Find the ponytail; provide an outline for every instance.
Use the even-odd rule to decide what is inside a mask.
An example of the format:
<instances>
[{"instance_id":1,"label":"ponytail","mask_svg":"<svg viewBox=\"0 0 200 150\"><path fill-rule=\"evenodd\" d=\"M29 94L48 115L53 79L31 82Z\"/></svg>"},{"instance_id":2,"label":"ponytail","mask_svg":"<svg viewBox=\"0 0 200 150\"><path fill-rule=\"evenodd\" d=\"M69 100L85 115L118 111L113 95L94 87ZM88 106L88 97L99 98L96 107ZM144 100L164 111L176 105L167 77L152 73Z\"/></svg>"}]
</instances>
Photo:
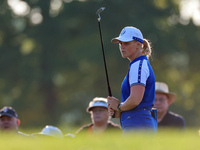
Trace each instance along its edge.
<instances>
[{"instance_id":1,"label":"ponytail","mask_svg":"<svg viewBox=\"0 0 200 150\"><path fill-rule=\"evenodd\" d=\"M147 56L148 60L151 55L152 51L151 43L146 39L144 39L143 45L142 49L143 47L143 52L142 53Z\"/></svg>"}]
</instances>

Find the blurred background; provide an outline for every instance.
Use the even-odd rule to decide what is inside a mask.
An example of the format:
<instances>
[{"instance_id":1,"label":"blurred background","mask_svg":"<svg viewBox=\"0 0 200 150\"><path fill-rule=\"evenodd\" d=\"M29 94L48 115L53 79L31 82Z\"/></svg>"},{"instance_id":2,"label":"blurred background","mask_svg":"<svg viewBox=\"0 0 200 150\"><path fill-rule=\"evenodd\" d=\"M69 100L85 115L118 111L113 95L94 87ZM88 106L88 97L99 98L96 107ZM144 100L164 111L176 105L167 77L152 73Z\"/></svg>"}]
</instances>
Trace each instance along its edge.
<instances>
[{"instance_id":1,"label":"blurred background","mask_svg":"<svg viewBox=\"0 0 200 150\"><path fill-rule=\"evenodd\" d=\"M124 26L131 25L139 28L142 32L144 36L152 42L153 52L150 62L155 72L156 80L166 82L169 86L170 91L177 94L176 100L170 107L171 110L182 115L185 119L187 127L200 127L200 61L199 57L200 43L200 0L124 0L1 0L0 3L0 75L0 107L7 106L12 106L17 112L21 121L21 128L25 128L43 127L47 124L64 127L77 126L77 127L90 122L90 115L86 112L86 108L90 100L97 96L106 98L108 94L101 45L96 12L101 6L106 8L101 14L101 26L103 38L110 84L113 96L120 98L120 89L121 83L128 70L129 60L121 58L117 43L113 44L110 42L112 38L118 36L121 30Z\"/></svg>"}]
</instances>

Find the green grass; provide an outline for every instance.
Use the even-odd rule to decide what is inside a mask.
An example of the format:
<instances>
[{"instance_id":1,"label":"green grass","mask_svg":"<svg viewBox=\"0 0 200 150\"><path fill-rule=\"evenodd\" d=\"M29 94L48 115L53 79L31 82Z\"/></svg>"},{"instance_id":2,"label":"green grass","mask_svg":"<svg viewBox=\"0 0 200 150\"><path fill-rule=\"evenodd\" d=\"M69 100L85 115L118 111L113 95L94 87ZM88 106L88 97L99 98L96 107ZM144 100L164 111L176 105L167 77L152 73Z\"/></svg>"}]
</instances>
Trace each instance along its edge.
<instances>
[{"instance_id":1,"label":"green grass","mask_svg":"<svg viewBox=\"0 0 200 150\"><path fill-rule=\"evenodd\" d=\"M119 133L111 133L107 135L98 136L81 136L73 138L68 137L63 139L45 138L38 139L32 138L12 136L0 136L0 149L2 150L6 149L7 150L68 150L123 150L163 150L195 150L200 148L200 137L198 134L198 130L188 130L184 132L180 131L170 130L161 131L156 134L144 133L130 134L122 137Z\"/></svg>"}]
</instances>

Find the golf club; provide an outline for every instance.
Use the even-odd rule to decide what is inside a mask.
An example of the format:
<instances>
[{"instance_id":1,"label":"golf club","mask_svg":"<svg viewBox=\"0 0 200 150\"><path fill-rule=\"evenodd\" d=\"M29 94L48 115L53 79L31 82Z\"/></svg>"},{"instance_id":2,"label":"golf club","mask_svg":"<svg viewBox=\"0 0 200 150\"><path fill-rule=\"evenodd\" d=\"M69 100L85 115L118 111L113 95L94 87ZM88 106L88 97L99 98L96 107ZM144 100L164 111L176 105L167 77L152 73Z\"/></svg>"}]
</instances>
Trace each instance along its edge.
<instances>
[{"instance_id":1,"label":"golf club","mask_svg":"<svg viewBox=\"0 0 200 150\"><path fill-rule=\"evenodd\" d=\"M102 47L103 57L105 69L106 76L107 82L108 92L109 96L112 96L111 89L110 87L108 75L106 62L104 50L103 42L101 30L100 22L101 18L100 14L105 8L106 7L101 7L101 8L97 10L96 14L98 15L98 22L100 35L101 43Z\"/></svg>"}]
</instances>

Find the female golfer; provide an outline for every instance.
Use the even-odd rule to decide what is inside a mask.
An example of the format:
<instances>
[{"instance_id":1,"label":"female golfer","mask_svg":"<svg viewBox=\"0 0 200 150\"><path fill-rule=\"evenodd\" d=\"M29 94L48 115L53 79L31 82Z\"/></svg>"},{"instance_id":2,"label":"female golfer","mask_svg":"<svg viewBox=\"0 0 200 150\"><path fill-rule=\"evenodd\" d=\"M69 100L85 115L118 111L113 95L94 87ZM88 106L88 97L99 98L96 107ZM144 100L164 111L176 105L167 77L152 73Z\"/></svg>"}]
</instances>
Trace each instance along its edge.
<instances>
[{"instance_id":1,"label":"female golfer","mask_svg":"<svg viewBox=\"0 0 200 150\"><path fill-rule=\"evenodd\" d=\"M121 90L121 103L117 98L108 96L108 103L110 115L111 117L115 112L115 117L120 117L120 120L123 131L123 133L127 133L131 130L134 131L148 129L152 130L156 132L157 130L157 124L156 120L152 117L151 112L152 108L154 104L155 94L155 76L151 66L148 60L151 54L151 48L150 44L148 40L144 39L142 34L140 30L136 28L131 26L126 26L128 27L123 28L119 36L112 39L112 43L119 43L119 47L121 54L123 58L127 58L130 60L129 69L127 74L122 83Z\"/></svg>"}]
</instances>

